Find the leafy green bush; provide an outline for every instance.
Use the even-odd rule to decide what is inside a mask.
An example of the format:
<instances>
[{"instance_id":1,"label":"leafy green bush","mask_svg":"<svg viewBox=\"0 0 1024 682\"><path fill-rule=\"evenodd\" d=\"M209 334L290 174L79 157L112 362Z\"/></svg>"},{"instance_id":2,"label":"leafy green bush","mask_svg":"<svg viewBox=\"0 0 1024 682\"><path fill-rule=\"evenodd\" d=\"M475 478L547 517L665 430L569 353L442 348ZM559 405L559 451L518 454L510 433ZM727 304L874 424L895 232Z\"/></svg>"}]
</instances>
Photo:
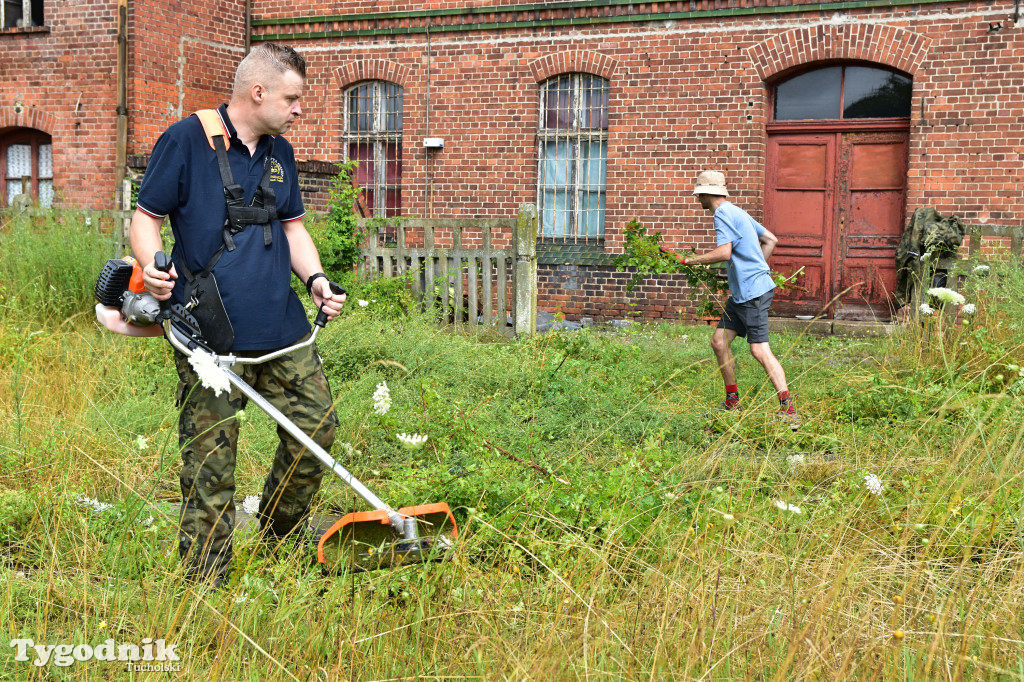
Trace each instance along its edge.
<instances>
[{"instance_id":1,"label":"leafy green bush","mask_svg":"<svg viewBox=\"0 0 1024 682\"><path fill-rule=\"evenodd\" d=\"M362 189L352 183L358 162L351 160L336 165L338 171L332 180L329 192L328 211L323 217L309 219L307 227L319 252L324 272L337 282L361 260L360 249L365 240L365 234L358 226L359 217L354 209Z\"/></svg>"}]
</instances>

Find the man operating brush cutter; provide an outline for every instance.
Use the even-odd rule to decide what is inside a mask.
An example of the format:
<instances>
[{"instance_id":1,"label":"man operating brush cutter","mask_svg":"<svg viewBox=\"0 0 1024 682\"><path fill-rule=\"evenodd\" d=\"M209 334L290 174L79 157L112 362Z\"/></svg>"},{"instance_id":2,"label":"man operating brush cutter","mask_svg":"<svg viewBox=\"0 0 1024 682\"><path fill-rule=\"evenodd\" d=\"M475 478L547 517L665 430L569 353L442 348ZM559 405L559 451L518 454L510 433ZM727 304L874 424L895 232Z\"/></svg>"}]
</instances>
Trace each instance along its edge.
<instances>
[{"instance_id":1,"label":"man operating brush cutter","mask_svg":"<svg viewBox=\"0 0 1024 682\"><path fill-rule=\"evenodd\" d=\"M768 314L776 285L767 262L777 243L776 236L728 200L724 174L716 171L706 171L699 174L694 192L704 209L713 213L717 244L715 250L685 258L661 246L662 251L674 255L683 266L704 265L726 262L730 295L711 342L725 385L726 399L718 406L719 410L729 411L741 409L734 357L730 345L737 336L746 337L752 354L765 369L778 394L780 408L776 418L787 423L794 432L799 428L800 421L788 389L784 370L769 347Z\"/></svg>"},{"instance_id":2,"label":"man operating brush cutter","mask_svg":"<svg viewBox=\"0 0 1024 682\"><path fill-rule=\"evenodd\" d=\"M324 544L348 538L350 552L335 551L336 558L358 562L361 550L353 548L366 526L375 546L363 544L370 568L428 558L420 526L437 529L443 520L455 525L446 505L426 505L396 510L385 504L328 455L338 423L328 382L303 305L291 287L292 274L301 279L318 309L317 330L340 313L347 294L323 274L318 252L303 224L304 211L292 147L283 136L300 117L306 74L305 60L291 48L262 42L238 64L230 101L215 110L202 110L167 129L156 143L142 184L130 230L131 246L141 268L141 282L128 281L131 294L143 294L139 285L158 302L164 331L174 348L178 374L179 438L182 459L179 551L190 578L222 584L231 569L238 413L251 400L278 422L280 439L257 512L263 538L271 543L306 530L311 501L327 469L337 474L375 509L337 525L321 538L318 554L322 557ZM160 227L167 216L176 240L170 260L164 255ZM119 292L103 296L101 290L122 280L110 275L96 285L101 308L117 301ZM149 308L134 305L124 319L138 322ZM204 365L215 385L202 376Z\"/></svg>"}]
</instances>

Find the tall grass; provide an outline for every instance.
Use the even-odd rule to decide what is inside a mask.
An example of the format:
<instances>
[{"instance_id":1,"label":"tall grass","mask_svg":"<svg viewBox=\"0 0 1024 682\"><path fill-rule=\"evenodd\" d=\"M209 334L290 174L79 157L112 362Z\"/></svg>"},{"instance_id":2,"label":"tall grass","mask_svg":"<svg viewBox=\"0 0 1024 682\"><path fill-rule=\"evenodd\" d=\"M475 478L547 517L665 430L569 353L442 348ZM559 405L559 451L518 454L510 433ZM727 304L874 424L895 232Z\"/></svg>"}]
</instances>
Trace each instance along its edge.
<instances>
[{"instance_id":1,"label":"tall grass","mask_svg":"<svg viewBox=\"0 0 1024 682\"><path fill-rule=\"evenodd\" d=\"M452 561L371 574L322 576L306 546L265 547L252 532L236 533L234 581L215 592L184 583L174 548L178 470L173 368L163 340L114 338L82 315L69 320L43 316L19 292L0 323L0 352L9 371L0 381L0 620L7 640L26 637L47 644L141 643L146 637L176 644L183 678L216 680L355 679L1024 679L1021 446L1022 280L1019 270L1003 268L962 287L979 310L966 324L951 309L877 340L773 336L806 424L796 435L771 421L775 397L752 358L739 353L739 376L747 407L740 415L708 414L722 392L704 328L670 325L546 335L511 343L438 329L428 316L392 317L374 285L353 286L352 299L378 300L328 325L320 344L342 422L334 454L386 499L397 505L446 500L455 508L462 532ZM254 413L243 423L236 498L260 490L276 438L271 421ZM39 680L59 672L16 660L6 640L0 643L0 677ZM58 671L71 679L121 679L125 664L88 661ZM332 479L318 496L317 511L341 513L353 506L351 491ZM386 416L374 414L370 397L381 380L389 385L394 405ZM402 450L394 436L403 431L429 434L426 449ZM875 496L864 485L867 474L878 475L884 488ZM83 496L114 505L98 512ZM67 257L56 242L50 258Z\"/></svg>"}]
</instances>

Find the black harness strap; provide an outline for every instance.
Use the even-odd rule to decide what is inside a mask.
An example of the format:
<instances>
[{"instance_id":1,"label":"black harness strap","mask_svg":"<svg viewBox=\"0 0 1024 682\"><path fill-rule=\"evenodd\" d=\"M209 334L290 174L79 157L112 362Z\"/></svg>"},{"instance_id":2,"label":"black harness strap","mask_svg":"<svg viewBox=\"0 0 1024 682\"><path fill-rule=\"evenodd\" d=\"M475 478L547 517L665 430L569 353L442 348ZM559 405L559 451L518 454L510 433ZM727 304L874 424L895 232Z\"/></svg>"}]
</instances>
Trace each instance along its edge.
<instances>
[{"instance_id":1,"label":"black harness strap","mask_svg":"<svg viewBox=\"0 0 1024 682\"><path fill-rule=\"evenodd\" d=\"M269 247L272 243L272 234L271 223L277 216L275 195L269 183L270 162L274 151L275 138L271 137L270 144L261 179L251 205L245 205L243 188L234 181L223 136L219 134L211 136L217 155L227 208L227 215L223 231L223 240L228 251L233 251L235 247L233 236L249 225L263 225L265 246Z\"/></svg>"}]
</instances>

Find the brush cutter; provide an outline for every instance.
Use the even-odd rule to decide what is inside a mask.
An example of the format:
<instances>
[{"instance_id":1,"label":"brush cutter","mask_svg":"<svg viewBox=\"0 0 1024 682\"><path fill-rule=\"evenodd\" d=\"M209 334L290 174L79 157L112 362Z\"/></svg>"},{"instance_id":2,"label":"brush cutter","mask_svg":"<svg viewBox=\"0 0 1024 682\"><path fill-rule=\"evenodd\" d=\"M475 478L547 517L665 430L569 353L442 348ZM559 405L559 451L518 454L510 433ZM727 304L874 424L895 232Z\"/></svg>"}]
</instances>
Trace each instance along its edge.
<instances>
[{"instance_id":1,"label":"brush cutter","mask_svg":"<svg viewBox=\"0 0 1024 682\"><path fill-rule=\"evenodd\" d=\"M373 511L347 514L328 529L318 541L317 559L326 572L347 566L356 571L374 570L448 558L458 532L455 520L447 504L438 503L394 509L378 497L268 401L231 370L234 365L263 363L312 345L328 319L321 306L309 338L299 343L253 358L213 353L204 342L194 318L180 305L171 306L169 301L160 303L160 324L151 325L162 331L174 348L189 358L196 353L208 353L233 386L265 412L372 507ZM112 331L134 335L154 335L152 331L143 334L121 329L132 321L110 305L122 300L116 289L129 280L121 264L109 262L96 287L97 319ZM157 252L155 266L167 273L172 263L163 252ZM332 293L339 295L345 293L343 288L331 281ZM121 272L119 276L110 276L110 270Z\"/></svg>"}]
</instances>

